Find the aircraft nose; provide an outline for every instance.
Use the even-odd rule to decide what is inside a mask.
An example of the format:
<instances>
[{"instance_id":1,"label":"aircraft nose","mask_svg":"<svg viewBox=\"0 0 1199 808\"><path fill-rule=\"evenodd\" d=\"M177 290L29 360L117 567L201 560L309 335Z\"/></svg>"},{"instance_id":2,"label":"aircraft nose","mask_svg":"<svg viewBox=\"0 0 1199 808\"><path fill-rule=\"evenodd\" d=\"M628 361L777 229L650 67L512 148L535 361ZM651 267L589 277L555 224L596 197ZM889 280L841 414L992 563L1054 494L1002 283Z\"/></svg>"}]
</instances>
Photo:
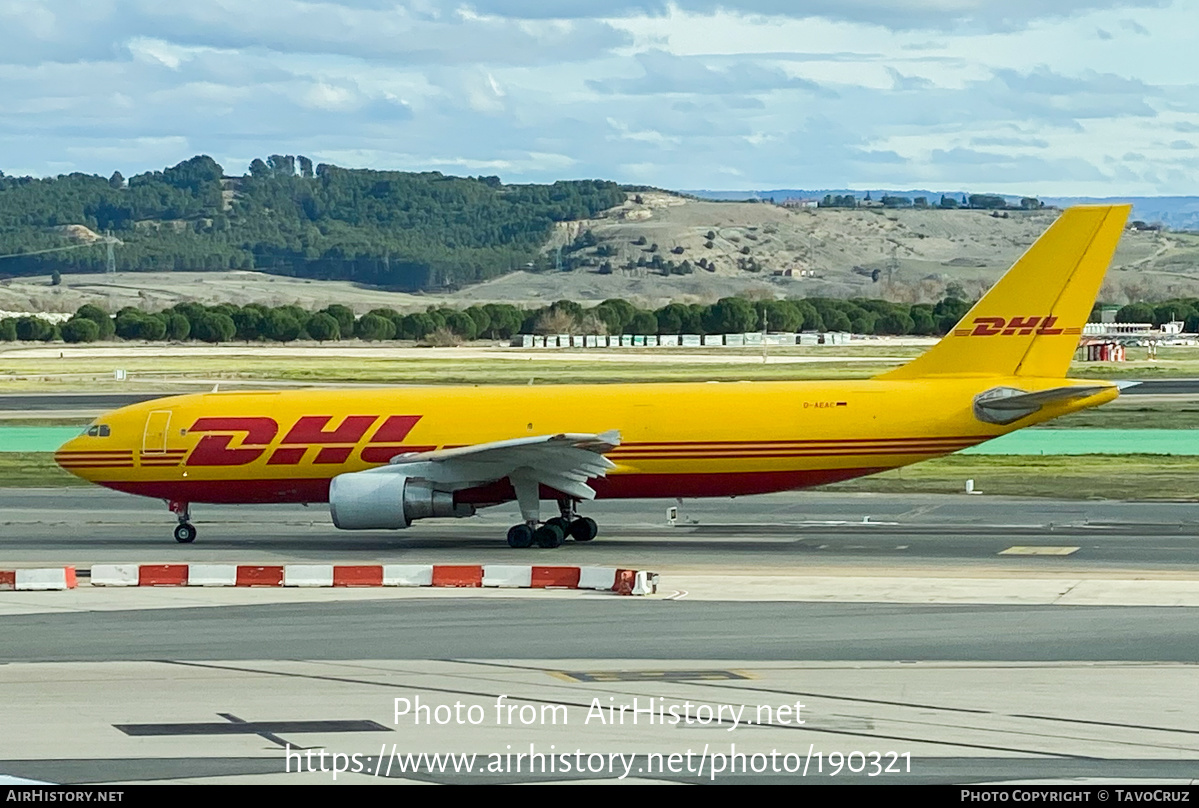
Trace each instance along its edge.
<instances>
[{"instance_id":1,"label":"aircraft nose","mask_svg":"<svg viewBox=\"0 0 1199 808\"><path fill-rule=\"evenodd\" d=\"M61 468L75 476L88 480L85 471L87 465L85 461L91 456L85 446L85 436L77 436L67 441L55 451L54 456L55 463Z\"/></svg>"}]
</instances>

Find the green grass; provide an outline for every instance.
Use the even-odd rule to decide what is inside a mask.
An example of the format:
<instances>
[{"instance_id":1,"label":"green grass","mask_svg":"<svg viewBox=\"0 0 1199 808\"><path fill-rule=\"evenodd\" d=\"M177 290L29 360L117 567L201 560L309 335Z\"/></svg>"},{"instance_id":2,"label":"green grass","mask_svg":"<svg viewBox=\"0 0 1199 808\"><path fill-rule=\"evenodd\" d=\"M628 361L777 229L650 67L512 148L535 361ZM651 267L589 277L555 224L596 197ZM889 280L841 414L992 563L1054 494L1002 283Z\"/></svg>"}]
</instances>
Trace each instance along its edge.
<instances>
[{"instance_id":1,"label":"green grass","mask_svg":"<svg viewBox=\"0 0 1199 808\"><path fill-rule=\"evenodd\" d=\"M538 383L602 383L635 380L653 381L862 379L875 376L924 351L919 347L868 343L844 346L769 347L769 357L818 357L835 361L783 363L746 362L761 355L761 348L703 349L658 348L599 351L545 349L545 359L532 350L521 352L527 359L496 353L494 358L462 358L434 349L420 350L417 357L383 358L338 355L335 349L315 347L305 356L274 356L256 346L234 346L241 354L212 356L186 350L172 355L93 358L68 354L60 359L24 359L16 352L0 353L0 392L73 390L128 390L140 385L188 382L275 380L320 383L417 384L524 384L532 378ZM1199 347L1161 348L1157 361L1144 360L1144 349L1130 348L1127 363L1073 363L1071 375L1078 378L1174 378L1199 376ZM607 360L595 358L621 356L679 356L680 362ZM741 357L739 362L692 363L686 357ZM129 382L114 382L111 371L118 366L129 372Z\"/></svg>"},{"instance_id":2,"label":"green grass","mask_svg":"<svg viewBox=\"0 0 1199 808\"><path fill-rule=\"evenodd\" d=\"M1024 456L984 455L944 457L868 477L827 486L827 490L887 493L962 493L967 479L974 479L975 489L991 495L1075 499L1199 500L1199 458L1150 455Z\"/></svg>"},{"instance_id":3,"label":"green grass","mask_svg":"<svg viewBox=\"0 0 1199 808\"><path fill-rule=\"evenodd\" d=\"M605 383L629 381L709 381L867 378L895 367L895 362L868 362L770 363L750 362L705 364L654 362L593 361L580 356L579 361L531 359L456 359L452 358L378 359L339 356L317 357L274 357L233 356L227 357L147 358L119 362L127 371L131 382L114 383L111 371L119 361L105 360L105 368L97 372L97 361L65 360L47 363L24 360L0 362L0 391L128 389L130 383L143 384L165 381L208 380L277 380L320 383L435 384L527 384L531 378L537 383ZM4 375L27 377L3 381Z\"/></svg>"},{"instance_id":4,"label":"green grass","mask_svg":"<svg viewBox=\"0 0 1199 808\"><path fill-rule=\"evenodd\" d=\"M1177 400L1163 400L1147 401L1137 396L1126 396L1107 404L1046 422L1034 428L1144 429L1199 429L1199 401Z\"/></svg>"},{"instance_id":5,"label":"green grass","mask_svg":"<svg viewBox=\"0 0 1199 808\"><path fill-rule=\"evenodd\" d=\"M12 453L0 453L0 487L65 487L90 485L86 482L55 465L52 452L16 452Z\"/></svg>"},{"instance_id":6,"label":"green grass","mask_svg":"<svg viewBox=\"0 0 1199 808\"><path fill-rule=\"evenodd\" d=\"M1179 457L1136 455L1113 456L952 456L822 488L831 491L889 493L963 493L965 480L974 479L976 489L990 495L1076 499L1199 500L1199 457ZM0 487L30 487L79 486L89 484L55 466L52 453L0 453Z\"/></svg>"}]
</instances>

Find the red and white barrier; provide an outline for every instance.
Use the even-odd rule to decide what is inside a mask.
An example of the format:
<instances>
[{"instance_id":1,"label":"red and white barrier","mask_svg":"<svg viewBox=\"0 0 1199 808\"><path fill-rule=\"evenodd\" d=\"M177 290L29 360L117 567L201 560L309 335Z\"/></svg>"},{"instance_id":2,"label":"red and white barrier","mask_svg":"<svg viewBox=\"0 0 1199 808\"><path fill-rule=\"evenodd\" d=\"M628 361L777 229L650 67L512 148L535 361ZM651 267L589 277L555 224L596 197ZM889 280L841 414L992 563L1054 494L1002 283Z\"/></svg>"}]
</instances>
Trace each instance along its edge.
<instances>
[{"instance_id":1,"label":"red and white barrier","mask_svg":"<svg viewBox=\"0 0 1199 808\"><path fill-rule=\"evenodd\" d=\"M166 564L162 565L96 565L91 568L91 585L96 586L123 587L134 586L204 586L365 587L565 588L610 591L628 595L655 594L658 576L650 572L597 567L508 565L264 565Z\"/></svg>"},{"instance_id":2,"label":"red and white barrier","mask_svg":"<svg viewBox=\"0 0 1199 808\"><path fill-rule=\"evenodd\" d=\"M77 584L75 567L58 567L56 568L41 568L6 570L0 570L0 590L39 591L74 589Z\"/></svg>"}]
</instances>

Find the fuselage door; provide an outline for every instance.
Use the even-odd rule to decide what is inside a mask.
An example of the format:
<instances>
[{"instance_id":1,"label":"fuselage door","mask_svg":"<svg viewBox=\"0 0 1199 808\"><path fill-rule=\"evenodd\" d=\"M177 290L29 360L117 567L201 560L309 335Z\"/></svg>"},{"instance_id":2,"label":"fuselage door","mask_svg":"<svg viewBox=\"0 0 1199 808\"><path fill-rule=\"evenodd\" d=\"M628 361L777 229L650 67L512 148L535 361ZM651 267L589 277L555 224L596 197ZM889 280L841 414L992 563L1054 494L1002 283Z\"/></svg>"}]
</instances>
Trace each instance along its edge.
<instances>
[{"instance_id":1,"label":"fuselage door","mask_svg":"<svg viewBox=\"0 0 1199 808\"><path fill-rule=\"evenodd\" d=\"M165 453L166 445L171 415L171 411L151 411L148 416L144 433L142 453Z\"/></svg>"}]
</instances>

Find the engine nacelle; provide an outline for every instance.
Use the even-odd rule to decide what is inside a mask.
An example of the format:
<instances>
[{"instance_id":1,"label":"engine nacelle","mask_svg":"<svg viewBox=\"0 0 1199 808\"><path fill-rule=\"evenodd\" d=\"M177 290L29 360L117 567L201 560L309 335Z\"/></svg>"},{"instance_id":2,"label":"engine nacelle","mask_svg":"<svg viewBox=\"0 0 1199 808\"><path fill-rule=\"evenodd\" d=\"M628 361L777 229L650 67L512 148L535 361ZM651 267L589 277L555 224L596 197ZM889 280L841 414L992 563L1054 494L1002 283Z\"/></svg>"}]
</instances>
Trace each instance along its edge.
<instances>
[{"instance_id":1,"label":"engine nacelle","mask_svg":"<svg viewBox=\"0 0 1199 808\"><path fill-rule=\"evenodd\" d=\"M395 473L354 472L336 476L331 481L329 493L329 506L334 525L342 530L407 528L416 519L438 517L461 517L473 515L474 507L470 505L455 505L453 493L433 490L426 482Z\"/></svg>"}]
</instances>

